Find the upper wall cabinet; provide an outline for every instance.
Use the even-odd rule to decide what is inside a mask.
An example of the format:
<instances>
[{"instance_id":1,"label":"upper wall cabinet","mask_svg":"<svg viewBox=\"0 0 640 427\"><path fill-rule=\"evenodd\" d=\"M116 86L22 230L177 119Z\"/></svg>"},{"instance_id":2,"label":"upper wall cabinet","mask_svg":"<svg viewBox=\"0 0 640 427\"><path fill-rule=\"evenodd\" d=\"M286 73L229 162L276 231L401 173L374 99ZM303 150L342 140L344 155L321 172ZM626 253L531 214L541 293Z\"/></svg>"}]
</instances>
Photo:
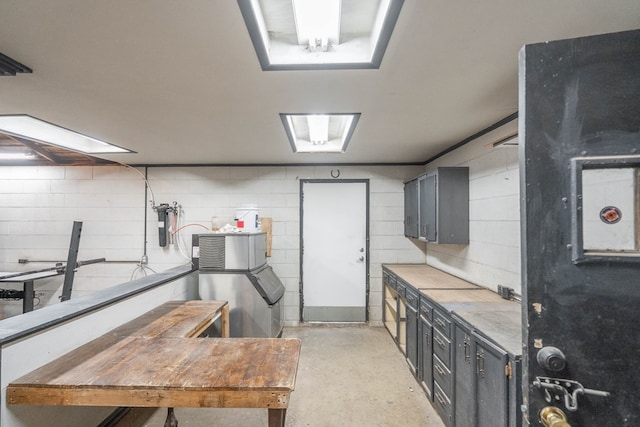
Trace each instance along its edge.
<instances>
[{"instance_id":1,"label":"upper wall cabinet","mask_svg":"<svg viewBox=\"0 0 640 427\"><path fill-rule=\"evenodd\" d=\"M418 227L419 228L418 222L419 202L419 197L418 193L419 189L419 185L418 178L405 183L404 192L404 211L405 215L404 228L404 233L406 237L417 238L419 237Z\"/></svg>"},{"instance_id":2,"label":"upper wall cabinet","mask_svg":"<svg viewBox=\"0 0 640 427\"><path fill-rule=\"evenodd\" d=\"M467 167L439 167L434 172L423 175L405 184L405 236L442 244L468 244L469 240L469 173ZM413 223L413 218L417 218L417 228Z\"/></svg>"}]
</instances>

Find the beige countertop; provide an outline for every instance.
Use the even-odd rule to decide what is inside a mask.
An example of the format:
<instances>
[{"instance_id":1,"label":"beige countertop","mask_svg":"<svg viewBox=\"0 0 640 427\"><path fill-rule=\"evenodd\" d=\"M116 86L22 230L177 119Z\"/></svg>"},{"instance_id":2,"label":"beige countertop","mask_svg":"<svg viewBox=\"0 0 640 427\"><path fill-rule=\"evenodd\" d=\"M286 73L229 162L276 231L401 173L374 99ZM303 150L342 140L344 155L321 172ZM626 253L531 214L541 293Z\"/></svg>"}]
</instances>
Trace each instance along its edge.
<instances>
[{"instance_id":1,"label":"beige countertop","mask_svg":"<svg viewBox=\"0 0 640 427\"><path fill-rule=\"evenodd\" d=\"M482 287L456 277L430 266L423 264L385 264L382 266L412 286L417 289L483 289Z\"/></svg>"},{"instance_id":2,"label":"beige countertop","mask_svg":"<svg viewBox=\"0 0 640 427\"><path fill-rule=\"evenodd\" d=\"M456 316L508 351L515 355L522 355L521 308L520 302L503 299L495 292L484 287L478 286L437 269L423 264L390 264L382 266L416 289L443 310L452 315Z\"/></svg>"},{"instance_id":3,"label":"beige countertop","mask_svg":"<svg viewBox=\"0 0 640 427\"><path fill-rule=\"evenodd\" d=\"M500 297L497 293L487 289L478 287L478 289L420 289L419 292L434 301L442 305L454 303L493 303L510 302Z\"/></svg>"}]
</instances>

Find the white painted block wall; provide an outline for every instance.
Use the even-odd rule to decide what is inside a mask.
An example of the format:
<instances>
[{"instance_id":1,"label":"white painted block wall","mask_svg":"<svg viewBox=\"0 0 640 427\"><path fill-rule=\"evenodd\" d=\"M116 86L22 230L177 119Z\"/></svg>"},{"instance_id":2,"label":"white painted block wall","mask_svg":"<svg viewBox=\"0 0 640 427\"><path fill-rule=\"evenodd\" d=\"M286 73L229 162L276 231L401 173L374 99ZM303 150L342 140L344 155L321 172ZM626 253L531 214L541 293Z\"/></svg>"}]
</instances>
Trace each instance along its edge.
<instances>
[{"instance_id":1,"label":"white painted block wall","mask_svg":"<svg viewBox=\"0 0 640 427\"><path fill-rule=\"evenodd\" d=\"M52 266L52 260L66 260L73 220L84 221L79 254L79 260L103 257L112 262L82 267L77 271L73 295L82 295L139 277L146 272L159 271L188 262L191 234L206 231L214 215L221 223L232 222L237 206L249 203L258 205L260 216L273 218L273 252L269 262L285 285L285 318L288 325L296 324L299 316L299 179L331 179L331 172L339 170L341 179L370 179L370 320L381 321L381 263L426 263L472 282L495 290L499 284L512 287L520 294L520 239L518 147L492 147L491 143L506 133L518 131L515 121L438 159L427 166L427 172L438 166L468 166L470 170L470 245L428 245L403 237L403 182L420 174L425 168L417 166L383 166L207 167L151 167L146 171L156 204L178 202L184 213L182 225L191 224L179 232L183 246L171 245L165 248L158 247L157 216L150 208L151 192L145 197L145 183L139 171L120 166L94 167L0 167L0 195L3 205L0 221L0 271L21 271ZM42 306L57 303L62 287L61 277L35 282ZM4 317L20 313L21 301L0 301L0 315ZM149 263L144 272L136 265L145 251L145 217L147 228L147 251ZM49 261L42 263L17 264L20 258Z\"/></svg>"},{"instance_id":2,"label":"white painted block wall","mask_svg":"<svg viewBox=\"0 0 640 427\"><path fill-rule=\"evenodd\" d=\"M428 165L427 172L439 166L469 166L469 194L470 240L469 245L447 245L427 244L427 263L459 277L494 290L500 285L511 287L519 294L521 293L520 260L520 220L518 146L503 146L493 147L492 143L499 140L502 136L517 132L517 120L487 134L436 160ZM517 138L509 142L516 143Z\"/></svg>"},{"instance_id":3,"label":"white painted block wall","mask_svg":"<svg viewBox=\"0 0 640 427\"><path fill-rule=\"evenodd\" d=\"M108 263L84 266L77 271L73 295L82 295L139 277L141 271L136 264L144 252L144 225L147 217L147 251L150 269L160 271L189 261L182 253L190 254L191 234L207 231L201 227L210 227L213 215L221 222L232 222L237 206L249 203L258 205L260 216L273 218L273 251L269 262L285 285L285 321L291 325L297 324L299 315L299 179L331 179L331 171L339 170L341 179L370 179L370 321L381 322L381 263L425 263L424 245L403 237L403 182L419 174L423 168L418 166L340 167L319 166L277 167L151 167L146 171L156 204L177 201L183 210L185 227L180 234L184 243L181 251L177 244L162 248L158 246L157 217L145 197L144 181L138 172L120 166L95 167L0 167L0 196L5 203L5 208L0 216L0 271L21 271L52 266L51 262L18 264L19 257L34 260L66 260L73 220L84 221L78 260L104 257L110 261L129 261L129 263ZM36 283L36 291L41 294L41 306L56 303L62 287L62 276ZM2 301L0 307L5 316L20 313L22 303Z\"/></svg>"}]
</instances>

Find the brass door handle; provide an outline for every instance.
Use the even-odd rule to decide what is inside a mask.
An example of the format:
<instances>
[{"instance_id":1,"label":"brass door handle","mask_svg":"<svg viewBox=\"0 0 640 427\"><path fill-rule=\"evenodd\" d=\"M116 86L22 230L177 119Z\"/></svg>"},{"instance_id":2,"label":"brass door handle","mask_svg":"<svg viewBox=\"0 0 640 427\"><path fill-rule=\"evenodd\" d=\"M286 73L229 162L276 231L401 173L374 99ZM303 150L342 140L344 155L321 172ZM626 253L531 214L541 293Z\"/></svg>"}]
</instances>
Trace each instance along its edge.
<instances>
[{"instance_id":1,"label":"brass door handle","mask_svg":"<svg viewBox=\"0 0 640 427\"><path fill-rule=\"evenodd\" d=\"M550 406L546 406L540 413L540 419L545 427L572 427L567 421L566 416L562 410L556 407Z\"/></svg>"}]
</instances>

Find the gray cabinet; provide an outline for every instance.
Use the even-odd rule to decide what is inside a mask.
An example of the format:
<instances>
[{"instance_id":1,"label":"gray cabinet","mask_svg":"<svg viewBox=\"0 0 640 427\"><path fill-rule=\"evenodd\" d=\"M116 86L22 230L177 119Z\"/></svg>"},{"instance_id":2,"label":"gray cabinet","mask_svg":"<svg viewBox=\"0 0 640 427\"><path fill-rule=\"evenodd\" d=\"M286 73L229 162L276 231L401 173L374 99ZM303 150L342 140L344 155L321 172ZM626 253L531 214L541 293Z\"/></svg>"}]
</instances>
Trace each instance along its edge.
<instances>
[{"instance_id":1,"label":"gray cabinet","mask_svg":"<svg viewBox=\"0 0 640 427\"><path fill-rule=\"evenodd\" d=\"M431 270L421 271L409 265L383 266L384 312L382 319L405 357L411 370L429 397L447 427L516 427L521 425L522 419L520 408L522 403L521 360L522 349L521 308L519 303L502 299L492 291L438 275ZM424 276L430 277L431 281L423 281Z\"/></svg>"},{"instance_id":2,"label":"gray cabinet","mask_svg":"<svg viewBox=\"0 0 640 427\"><path fill-rule=\"evenodd\" d=\"M513 354L496 343L485 334L491 330L478 330L459 318L454 313L455 348L454 353L454 427L513 427L520 426L521 416L519 409L521 403L520 394L521 381L520 372L520 353ZM473 314L486 319L506 317L501 311L483 311ZM509 322L505 322L503 330L509 331ZM509 317L513 312L507 312Z\"/></svg>"},{"instance_id":3,"label":"gray cabinet","mask_svg":"<svg viewBox=\"0 0 640 427\"><path fill-rule=\"evenodd\" d=\"M437 193L436 189L437 181L437 174L430 174L419 179L419 238L429 241L435 242L437 239Z\"/></svg>"},{"instance_id":4,"label":"gray cabinet","mask_svg":"<svg viewBox=\"0 0 640 427\"><path fill-rule=\"evenodd\" d=\"M383 323L395 342L397 343L399 339L399 326L400 318L398 310L399 310L400 299L397 290L397 277L386 270L383 270L383 314L382 312Z\"/></svg>"},{"instance_id":5,"label":"gray cabinet","mask_svg":"<svg viewBox=\"0 0 640 427\"><path fill-rule=\"evenodd\" d=\"M383 268L383 309L382 316L384 325L404 355L406 355L407 317L406 294L407 284L392 273Z\"/></svg>"},{"instance_id":6,"label":"gray cabinet","mask_svg":"<svg viewBox=\"0 0 640 427\"><path fill-rule=\"evenodd\" d=\"M419 330L418 377L428 397L432 400L433 392L433 350L432 327L432 313L433 307L426 298L420 296L419 323Z\"/></svg>"},{"instance_id":7,"label":"gray cabinet","mask_svg":"<svg viewBox=\"0 0 640 427\"><path fill-rule=\"evenodd\" d=\"M418 188L419 184L417 179L406 182L404 188L404 212L405 216L404 227L404 233L406 237L417 238L419 237L418 223L419 218L419 199Z\"/></svg>"},{"instance_id":8,"label":"gray cabinet","mask_svg":"<svg viewBox=\"0 0 640 427\"><path fill-rule=\"evenodd\" d=\"M508 358L506 352L474 333L472 337L472 350L475 354L477 370L475 383L476 387L475 392L477 427L508 426L508 378L507 369Z\"/></svg>"},{"instance_id":9,"label":"gray cabinet","mask_svg":"<svg viewBox=\"0 0 640 427\"><path fill-rule=\"evenodd\" d=\"M426 175L419 180L419 237L427 241L443 244L467 244L469 240L469 175L467 167L440 167L433 173Z\"/></svg>"},{"instance_id":10,"label":"gray cabinet","mask_svg":"<svg viewBox=\"0 0 640 427\"><path fill-rule=\"evenodd\" d=\"M419 301L417 292L412 287L406 287L405 293L406 313L406 354L407 360L414 375L418 376L418 344L419 340L418 331L418 307Z\"/></svg>"},{"instance_id":11,"label":"gray cabinet","mask_svg":"<svg viewBox=\"0 0 640 427\"><path fill-rule=\"evenodd\" d=\"M473 384L474 369L471 345L471 333L468 328L455 323L454 327L455 331L455 344L454 369L455 399L454 398L455 412L454 416L456 427L472 427L475 425L474 402Z\"/></svg>"},{"instance_id":12,"label":"gray cabinet","mask_svg":"<svg viewBox=\"0 0 640 427\"><path fill-rule=\"evenodd\" d=\"M452 323L449 314L434 307L433 314L433 367L434 401L435 405L443 420L447 426L453 426L453 394L452 357Z\"/></svg>"},{"instance_id":13,"label":"gray cabinet","mask_svg":"<svg viewBox=\"0 0 640 427\"><path fill-rule=\"evenodd\" d=\"M434 172L426 174L405 183L405 236L442 244L467 244L469 237L469 176L467 167L439 167Z\"/></svg>"}]
</instances>

